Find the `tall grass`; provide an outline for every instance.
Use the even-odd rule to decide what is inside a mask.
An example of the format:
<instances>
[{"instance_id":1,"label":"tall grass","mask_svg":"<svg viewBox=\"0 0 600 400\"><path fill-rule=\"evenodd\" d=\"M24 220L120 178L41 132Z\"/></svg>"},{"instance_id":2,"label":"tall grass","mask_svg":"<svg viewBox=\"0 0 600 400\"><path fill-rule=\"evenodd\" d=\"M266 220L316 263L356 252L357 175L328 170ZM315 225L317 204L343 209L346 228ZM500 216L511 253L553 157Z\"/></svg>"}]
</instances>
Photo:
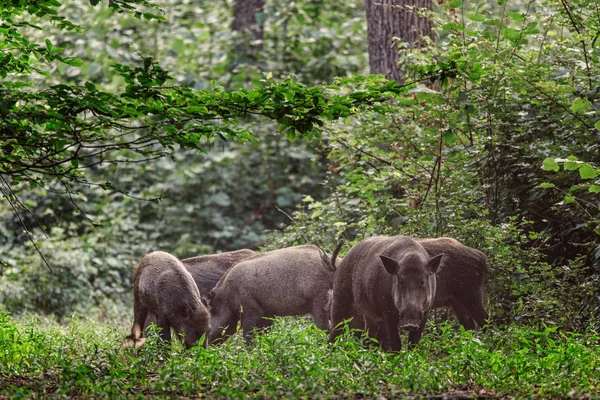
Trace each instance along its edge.
<instances>
[{"instance_id":1,"label":"tall grass","mask_svg":"<svg viewBox=\"0 0 600 400\"><path fill-rule=\"evenodd\" d=\"M423 396L434 394L460 394L477 396L550 398L567 397L600 397L600 338L596 333L578 334L559 332L552 328L540 330L515 326L507 328L491 327L479 332L465 332L447 323L431 325L420 344L414 349L405 348L396 354L383 353L377 345L348 333L329 345L326 333L317 329L308 319L277 319L269 331L258 333L251 344L246 345L238 334L222 345L186 350L178 340L166 346L153 334L140 349L122 347L125 332L121 326L74 318L65 326L41 323L34 319L16 321L6 314L0 314L0 397L127 397L176 397L263 398L284 397L288 398L385 397Z\"/></svg>"}]
</instances>

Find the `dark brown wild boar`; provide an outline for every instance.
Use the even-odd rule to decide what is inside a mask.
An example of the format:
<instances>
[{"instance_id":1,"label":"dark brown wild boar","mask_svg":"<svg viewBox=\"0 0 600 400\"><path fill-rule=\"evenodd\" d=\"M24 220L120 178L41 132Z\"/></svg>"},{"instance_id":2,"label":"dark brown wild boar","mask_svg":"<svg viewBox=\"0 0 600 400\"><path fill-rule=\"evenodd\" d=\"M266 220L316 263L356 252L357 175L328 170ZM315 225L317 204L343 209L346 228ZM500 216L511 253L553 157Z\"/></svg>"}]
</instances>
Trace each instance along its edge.
<instances>
[{"instance_id":1,"label":"dark brown wild boar","mask_svg":"<svg viewBox=\"0 0 600 400\"><path fill-rule=\"evenodd\" d=\"M380 326L381 343L386 350L397 351L402 347L397 327L410 331L422 329L434 300L436 289L435 275L443 255L430 257L423 247L413 239L405 236L396 236L390 237L378 236L361 241L350 250L339 265L335 273L331 306L331 326L330 341L334 340L341 332L339 324L345 320L354 317L357 311L363 316L367 329L375 331Z\"/></svg>"},{"instance_id":2,"label":"dark brown wild boar","mask_svg":"<svg viewBox=\"0 0 600 400\"><path fill-rule=\"evenodd\" d=\"M443 307L451 307L464 328L470 330L483 327L488 317L485 307L485 285L487 274L487 257L480 251L464 245L455 239L443 237L432 239L419 239L418 241L432 257L444 253L444 258L436 275L437 291L434 303L434 308Z\"/></svg>"},{"instance_id":3,"label":"dark brown wild boar","mask_svg":"<svg viewBox=\"0 0 600 400\"><path fill-rule=\"evenodd\" d=\"M257 255L257 253L248 249L239 250L215 254L203 255L180 260L192 276L199 290L201 296L206 296L216 285L228 269L240 261Z\"/></svg>"},{"instance_id":4,"label":"dark brown wild boar","mask_svg":"<svg viewBox=\"0 0 600 400\"><path fill-rule=\"evenodd\" d=\"M436 295L432 308L451 307L461 324L466 329L470 330L483 327L488 317L485 307L485 283L487 275L487 258L483 252L464 245L455 239L443 237L428 239L418 239L417 242L422 245L431 257L445 254L436 274ZM350 324L351 329L365 329L364 317L354 309L352 313L353 319ZM409 333L409 340L413 343L418 343L422 334L422 328ZM368 332L374 337L379 337L377 330Z\"/></svg>"},{"instance_id":5,"label":"dark brown wild boar","mask_svg":"<svg viewBox=\"0 0 600 400\"><path fill-rule=\"evenodd\" d=\"M240 262L229 270L207 297L212 323L208 338L211 343L220 339L225 339L235 332L239 319L246 341L250 338L251 331L255 328L269 326L271 322L268 318L279 316L290 316L310 314L319 328L327 330L329 326L328 312L325 306L328 299L327 292L332 286L334 272L329 257L319 247L312 245L304 245L267 252Z\"/></svg>"},{"instance_id":6,"label":"dark brown wild boar","mask_svg":"<svg viewBox=\"0 0 600 400\"><path fill-rule=\"evenodd\" d=\"M156 251L144 256L139 263L134 275L134 323L130 334L126 339L136 346L141 346L145 340L142 329L148 315L152 314L161 330L161 337L165 340L170 340L171 334L171 327L179 334L183 333L185 346L189 348L210 328L210 316L206 308L201 302L199 291L191 275L177 258L168 253Z\"/></svg>"}]
</instances>

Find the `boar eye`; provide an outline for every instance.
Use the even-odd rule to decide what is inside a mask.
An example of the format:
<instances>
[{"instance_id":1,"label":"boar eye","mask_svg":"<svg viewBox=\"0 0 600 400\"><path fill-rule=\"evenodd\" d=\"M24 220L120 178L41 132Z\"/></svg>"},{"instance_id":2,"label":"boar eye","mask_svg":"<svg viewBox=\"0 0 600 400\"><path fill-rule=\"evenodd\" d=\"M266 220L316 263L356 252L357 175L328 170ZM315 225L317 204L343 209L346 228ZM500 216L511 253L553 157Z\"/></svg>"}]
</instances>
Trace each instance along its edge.
<instances>
[{"instance_id":1,"label":"boar eye","mask_svg":"<svg viewBox=\"0 0 600 400\"><path fill-rule=\"evenodd\" d=\"M399 283L402 287L405 283L405 280L404 279L400 279Z\"/></svg>"}]
</instances>

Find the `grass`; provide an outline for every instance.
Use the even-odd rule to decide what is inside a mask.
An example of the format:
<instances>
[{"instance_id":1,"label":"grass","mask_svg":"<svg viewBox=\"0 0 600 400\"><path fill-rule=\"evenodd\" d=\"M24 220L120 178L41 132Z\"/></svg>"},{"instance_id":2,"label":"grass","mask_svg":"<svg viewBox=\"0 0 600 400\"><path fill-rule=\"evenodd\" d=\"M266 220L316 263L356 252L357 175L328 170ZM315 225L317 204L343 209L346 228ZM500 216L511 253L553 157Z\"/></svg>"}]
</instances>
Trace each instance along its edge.
<instances>
[{"instance_id":1,"label":"grass","mask_svg":"<svg viewBox=\"0 0 600 400\"><path fill-rule=\"evenodd\" d=\"M154 335L138 350L121 346L127 329L122 323L106 323L74 318L65 326L41 321L35 318L17 320L0 313L0 398L62 397L129 398L149 397L288 398L392 397L397 398L446 394L514 398L572 398L600 397L600 337L595 333L579 334L559 332L551 328L540 330L527 327L491 327L479 332L465 332L448 323L432 325L415 350L406 348L396 354L383 353L376 345L367 343L351 334L343 336L334 344L327 343L327 335L305 319L277 319L270 331L256 335L252 344L246 346L238 334L222 345L185 350L179 341L164 346Z\"/></svg>"}]
</instances>

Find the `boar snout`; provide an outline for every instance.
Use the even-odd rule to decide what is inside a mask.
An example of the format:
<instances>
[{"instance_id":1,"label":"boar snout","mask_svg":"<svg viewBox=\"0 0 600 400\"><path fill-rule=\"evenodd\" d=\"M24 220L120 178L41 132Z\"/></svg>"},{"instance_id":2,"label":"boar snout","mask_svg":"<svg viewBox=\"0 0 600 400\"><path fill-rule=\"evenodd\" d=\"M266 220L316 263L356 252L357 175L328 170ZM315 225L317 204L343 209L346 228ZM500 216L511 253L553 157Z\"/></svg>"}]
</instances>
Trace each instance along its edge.
<instances>
[{"instance_id":1,"label":"boar snout","mask_svg":"<svg viewBox=\"0 0 600 400\"><path fill-rule=\"evenodd\" d=\"M410 332L415 331L420 327L416 324L412 323L407 323L401 326L402 329Z\"/></svg>"},{"instance_id":2,"label":"boar snout","mask_svg":"<svg viewBox=\"0 0 600 400\"><path fill-rule=\"evenodd\" d=\"M400 329L411 332L418 330L420 324L424 317L424 312L416 310L411 310L400 315L400 320L398 325Z\"/></svg>"}]
</instances>

